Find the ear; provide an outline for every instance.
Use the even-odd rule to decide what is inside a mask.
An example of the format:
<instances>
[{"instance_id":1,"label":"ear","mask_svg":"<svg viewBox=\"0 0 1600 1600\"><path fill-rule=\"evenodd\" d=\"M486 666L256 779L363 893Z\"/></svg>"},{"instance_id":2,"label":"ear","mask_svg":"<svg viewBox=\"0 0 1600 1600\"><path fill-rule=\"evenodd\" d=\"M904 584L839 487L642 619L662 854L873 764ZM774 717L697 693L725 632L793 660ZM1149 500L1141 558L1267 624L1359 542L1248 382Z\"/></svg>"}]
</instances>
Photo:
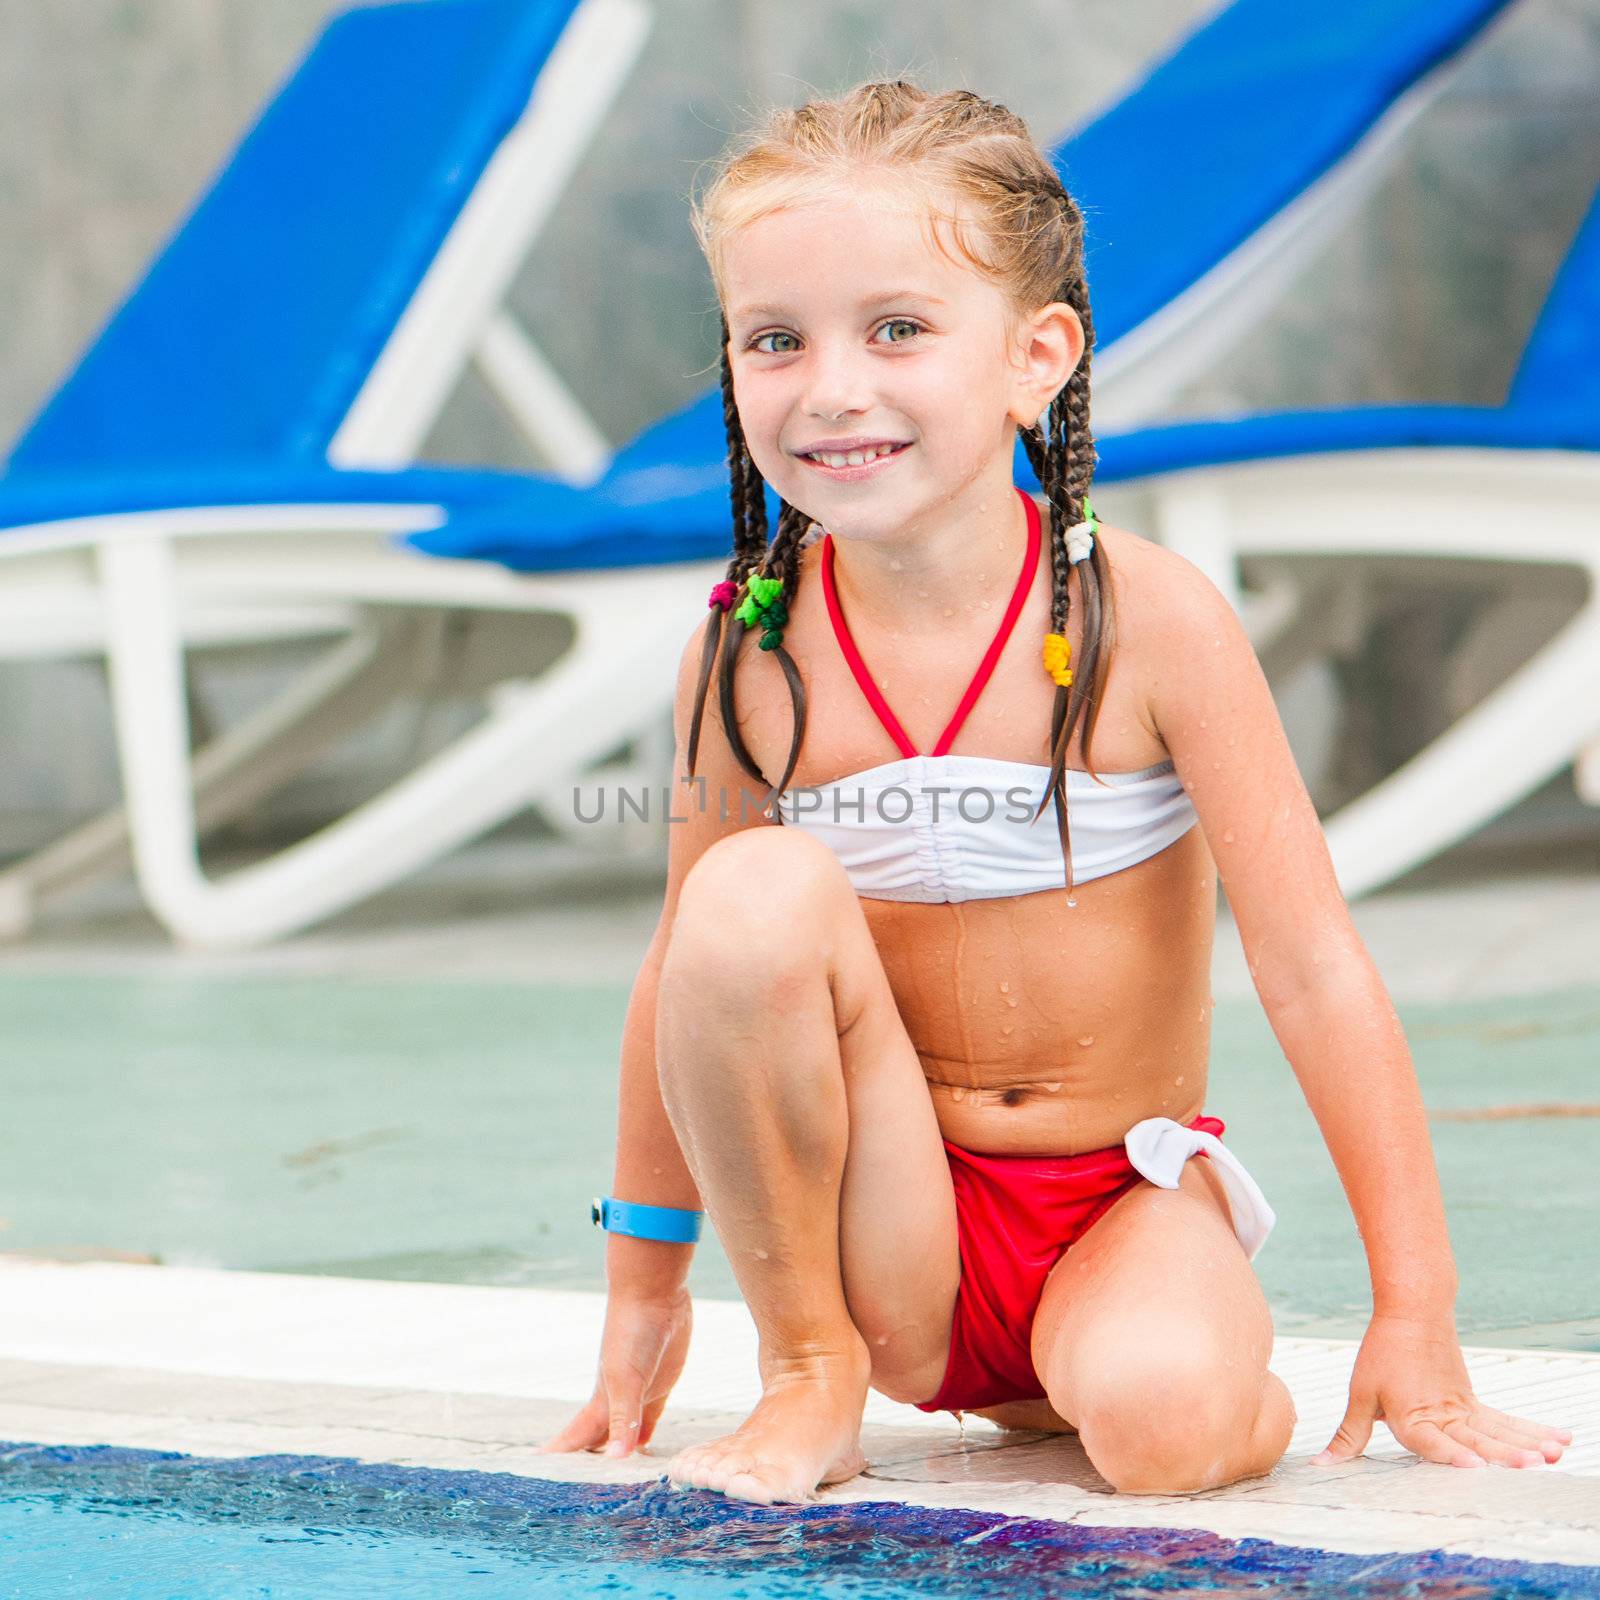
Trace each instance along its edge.
<instances>
[{"instance_id":1,"label":"ear","mask_svg":"<svg viewBox=\"0 0 1600 1600\"><path fill-rule=\"evenodd\" d=\"M1017 331L1014 355L1015 376L1012 403L1007 412L1020 428L1032 428L1067 382L1083 356L1086 340L1079 314L1067 303L1056 301L1023 318Z\"/></svg>"}]
</instances>

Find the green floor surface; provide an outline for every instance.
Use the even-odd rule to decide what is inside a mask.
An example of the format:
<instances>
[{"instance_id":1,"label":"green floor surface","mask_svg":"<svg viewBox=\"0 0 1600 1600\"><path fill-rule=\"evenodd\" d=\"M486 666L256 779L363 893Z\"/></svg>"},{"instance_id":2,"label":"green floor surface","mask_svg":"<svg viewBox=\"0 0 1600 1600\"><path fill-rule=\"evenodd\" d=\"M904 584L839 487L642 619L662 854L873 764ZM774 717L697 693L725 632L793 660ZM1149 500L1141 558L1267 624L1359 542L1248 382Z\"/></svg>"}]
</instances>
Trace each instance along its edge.
<instances>
[{"instance_id":1,"label":"green floor surface","mask_svg":"<svg viewBox=\"0 0 1600 1600\"><path fill-rule=\"evenodd\" d=\"M0 1250L72 1255L123 1251L175 1263L460 1282L601 1288L601 1238L587 1224L588 1200L609 1181L617 1054L627 994L619 988L358 982L341 979L24 977L0 976L5 1131L0 1169ZM1431 1123L1460 1277L1458 1328L1478 1342L1599 1350L1600 1117L1518 1117ZM1333 1164L1259 1005L1218 1004L1208 1109L1227 1123L1226 1139L1260 1183L1280 1220L1255 1263L1281 1332L1360 1335L1369 1305L1364 1255ZM1600 989L1403 1012L1429 1111L1595 1100L1600 1040ZM722 1254L708 1241L695 1266L698 1293L737 1293Z\"/></svg>"}]
</instances>

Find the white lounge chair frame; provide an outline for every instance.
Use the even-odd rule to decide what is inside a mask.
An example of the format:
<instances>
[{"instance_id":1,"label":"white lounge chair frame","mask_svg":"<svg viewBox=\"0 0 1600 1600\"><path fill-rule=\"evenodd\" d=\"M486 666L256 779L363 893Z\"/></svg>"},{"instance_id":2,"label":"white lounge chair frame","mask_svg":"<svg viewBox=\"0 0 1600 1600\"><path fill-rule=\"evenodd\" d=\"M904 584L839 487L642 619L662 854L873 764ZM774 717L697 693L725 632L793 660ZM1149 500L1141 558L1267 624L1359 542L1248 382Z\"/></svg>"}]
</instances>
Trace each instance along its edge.
<instances>
[{"instance_id":1,"label":"white lounge chair frame","mask_svg":"<svg viewBox=\"0 0 1600 1600\"><path fill-rule=\"evenodd\" d=\"M641 706L672 694L672 674L662 686L660 666L682 649L685 625L724 566L719 562L525 577L485 563L443 562L395 548L390 536L438 523L439 507L329 505L185 510L100 518L7 536L0 550L33 568L28 586L0 588L7 605L35 606L53 590L75 603L91 592L102 604L122 782L136 878L148 906L182 944L237 948L281 937L369 895L510 817L638 732ZM576 625L572 648L532 685L503 685L484 720L377 798L266 861L212 881L200 868L197 839L205 822L235 812L303 762L303 747L344 731L391 697L415 652L407 628L422 607L555 613ZM278 702L192 757L184 688L184 607L228 605L240 597L358 607L365 625ZM0 928L26 928L38 896L115 857L124 839L116 819L106 816L0 875ZM639 684L638 701L616 693L618 682ZM316 539L319 559L308 564L304 543Z\"/></svg>"},{"instance_id":2,"label":"white lounge chair frame","mask_svg":"<svg viewBox=\"0 0 1600 1600\"><path fill-rule=\"evenodd\" d=\"M438 524L440 506L295 506L188 508L78 519L0 534L0 614L5 657L106 654L126 802L0 873L0 936L26 933L42 901L131 860L150 908L182 943L223 947L267 941L331 914L528 804L538 803L559 828L572 814L567 780L646 725L645 761L613 770L617 779L656 771L649 731L662 714L646 691L616 727L604 704L621 663L614 629L599 626L611 606L629 606L632 638L652 641L644 684L681 648L684 610L668 598L694 590L701 601L721 564L521 579L502 569L409 556L388 546L388 536ZM582 485L603 471L611 446L504 306L512 280L638 60L653 19L645 0L582 0L539 75L526 110L486 166L329 447L331 464L354 469L408 464L471 360L557 476ZM382 798L284 854L215 884L198 872L198 835L268 793L407 686L417 629L458 607L557 613L575 630L569 656L533 685L504 684L488 722ZM206 643L342 634L329 653L261 712L190 757L182 669L186 650ZM540 763L518 773L516 804L495 814L497 787L483 771L516 726ZM259 551L240 561L240 534L276 538L317 532L317 548L290 537L296 565L265 582ZM661 636L635 622L643 614L674 619ZM338 534L364 536L332 557ZM431 796L441 814L418 819Z\"/></svg>"},{"instance_id":3,"label":"white lounge chair frame","mask_svg":"<svg viewBox=\"0 0 1600 1600\"><path fill-rule=\"evenodd\" d=\"M1569 763L1575 763L1578 792L1589 804L1600 805L1600 459L1575 452L1437 447L1428 449L1344 451L1187 470L1117 485L1118 495L1149 494L1157 536L1206 571L1248 616L1237 575L1239 558L1253 556L1411 557L1426 562L1504 561L1573 567L1583 574L1588 588L1580 610L1517 671L1401 767L1327 819L1325 832L1342 890L1351 899L1395 879L1490 821ZM1299 626L1314 640L1317 619L1305 616L1285 586L1278 586L1255 636L1258 650ZM1360 515L1351 515L1350 484L1361 484ZM1515 506L1515 533L1508 549L1507 506Z\"/></svg>"}]
</instances>

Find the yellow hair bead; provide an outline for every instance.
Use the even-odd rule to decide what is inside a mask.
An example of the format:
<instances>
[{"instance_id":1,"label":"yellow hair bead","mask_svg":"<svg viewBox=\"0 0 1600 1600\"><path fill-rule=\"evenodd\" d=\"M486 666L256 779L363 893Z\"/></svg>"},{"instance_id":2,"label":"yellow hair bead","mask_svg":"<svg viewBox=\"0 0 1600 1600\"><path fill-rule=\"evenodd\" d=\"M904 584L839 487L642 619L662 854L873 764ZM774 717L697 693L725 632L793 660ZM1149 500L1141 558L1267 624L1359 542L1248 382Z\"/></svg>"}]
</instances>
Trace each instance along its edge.
<instances>
[{"instance_id":1,"label":"yellow hair bead","mask_svg":"<svg viewBox=\"0 0 1600 1600\"><path fill-rule=\"evenodd\" d=\"M1069 687L1074 679L1069 666L1071 646L1068 640L1060 634L1050 633L1045 636L1042 653L1044 667L1055 683L1062 687Z\"/></svg>"}]
</instances>

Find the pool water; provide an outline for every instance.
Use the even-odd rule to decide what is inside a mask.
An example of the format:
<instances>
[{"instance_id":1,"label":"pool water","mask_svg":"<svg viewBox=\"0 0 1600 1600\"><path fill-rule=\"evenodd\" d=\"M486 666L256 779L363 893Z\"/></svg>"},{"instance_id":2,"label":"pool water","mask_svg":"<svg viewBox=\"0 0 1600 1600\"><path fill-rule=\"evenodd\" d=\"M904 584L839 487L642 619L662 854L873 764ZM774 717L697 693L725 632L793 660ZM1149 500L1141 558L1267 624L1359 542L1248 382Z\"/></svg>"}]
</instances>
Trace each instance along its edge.
<instances>
[{"instance_id":1,"label":"pool water","mask_svg":"<svg viewBox=\"0 0 1600 1600\"><path fill-rule=\"evenodd\" d=\"M1449 1553L1341 1554L1186 1530L1096 1528L971 1512L877 1504L768 1509L663 1487L559 1484L501 1474L459 1473L302 1456L215 1460L117 1448L0 1445L0 1595L7 1600L242 1600L246 1597L439 1597L668 1597L672 1600L832 1600L836 1597L1145 1597L1160 1594L1469 1600L1571 1600L1600 1593L1600 1568L1491 1561Z\"/></svg>"}]
</instances>

